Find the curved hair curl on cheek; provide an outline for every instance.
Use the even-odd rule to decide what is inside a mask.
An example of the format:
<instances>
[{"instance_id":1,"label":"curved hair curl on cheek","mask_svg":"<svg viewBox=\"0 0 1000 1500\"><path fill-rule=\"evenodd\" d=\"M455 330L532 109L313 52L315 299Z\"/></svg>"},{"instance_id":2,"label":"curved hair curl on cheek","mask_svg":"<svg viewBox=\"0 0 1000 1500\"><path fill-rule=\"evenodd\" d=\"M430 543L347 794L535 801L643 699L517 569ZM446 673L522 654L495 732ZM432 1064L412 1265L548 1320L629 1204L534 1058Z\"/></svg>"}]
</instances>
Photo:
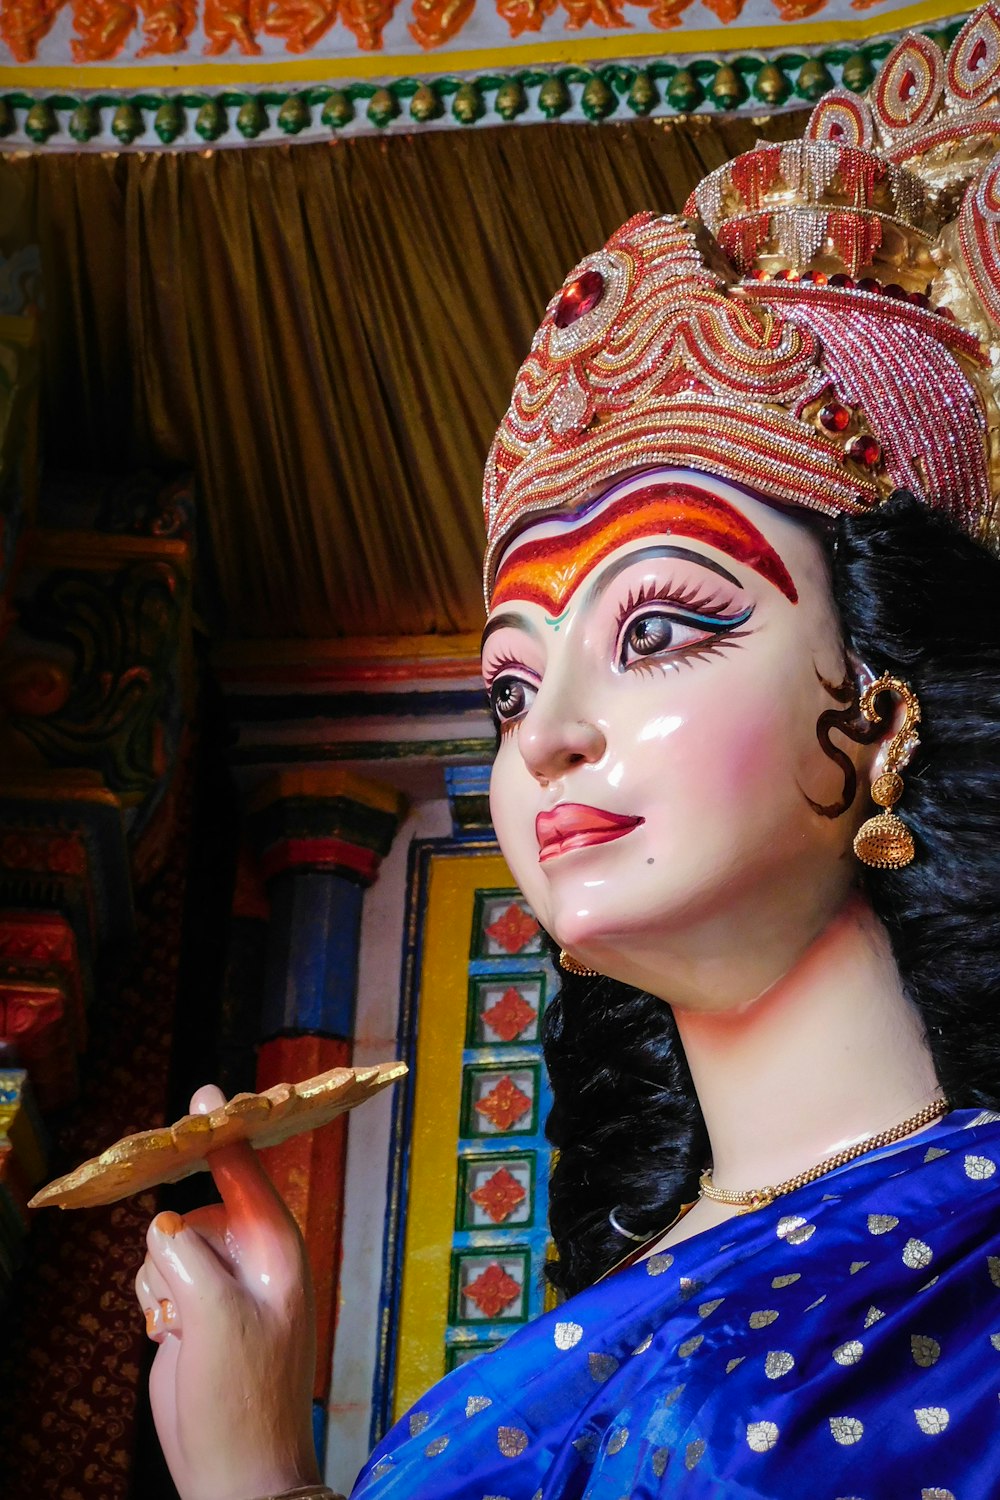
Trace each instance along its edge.
<instances>
[{"instance_id":1,"label":"curved hair curl on cheek","mask_svg":"<svg viewBox=\"0 0 1000 1500\"><path fill-rule=\"evenodd\" d=\"M903 984L923 1019L941 1086L953 1107L1000 1108L1000 805L1000 560L910 496L900 495L877 511L839 520L831 563L832 590L847 650L872 666L911 682L923 706L921 747L908 772L906 814L917 844L917 858L900 871L858 868L858 878L888 932ZM628 1231L653 1234L671 1221L682 1203L693 1198L708 1149L704 1123L670 1009L662 1001L611 980L562 974L561 988L544 1013L543 1038L554 1101L546 1132L560 1153L550 1186L550 1220L559 1255L548 1274L566 1292L578 1291L615 1263L629 1247L608 1222L609 1210ZM819 716L819 739L851 726L835 717L854 713L844 685L829 689L838 706Z\"/></svg>"},{"instance_id":2,"label":"curved hair curl on cheek","mask_svg":"<svg viewBox=\"0 0 1000 1500\"><path fill-rule=\"evenodd\" d=\"M843 707L827 709L819 717L816 727L817 740L824 754L830 758L843 774L842 795L832 803L821 803L804 793L811 808L821 816L832 819L844 815L854 804L857 793L857 770L849 755L831 740L832 733L838 732L856 744L864 745L872 743L883 731L883 725L870 723L860 711L860 693L849 663L845 660L844 677L840 683L830 683L816 668L816 675L822 686Z\"/></svg>"}]
</instances>

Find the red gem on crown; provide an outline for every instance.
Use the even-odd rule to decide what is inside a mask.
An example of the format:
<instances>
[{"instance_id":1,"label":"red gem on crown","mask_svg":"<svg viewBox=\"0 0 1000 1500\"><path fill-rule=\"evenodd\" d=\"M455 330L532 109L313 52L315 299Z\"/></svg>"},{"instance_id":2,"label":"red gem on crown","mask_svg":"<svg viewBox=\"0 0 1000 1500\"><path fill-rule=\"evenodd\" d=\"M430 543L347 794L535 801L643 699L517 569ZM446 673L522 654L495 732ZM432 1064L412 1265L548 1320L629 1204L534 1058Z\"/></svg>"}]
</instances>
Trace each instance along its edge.
<instances>
[{"instance_id":1,"label":"red gem on crown","mask_svg":"<svg viewBox=\"0 0 1000 1500\"><path fill-rule=\"evenodd\" d=\"M827 432L838 433L845 431L851 420L851 412L848 407L837 401L830 401L819 412L819 423Z\"/></svg>"},{"instance_id":2,"label":"red gem on crown","mask_svg":"<svg viewBox=\"0 0 1000 1500\"><path fill-rule=\"evenodd\" d=\"M851 441L846 450L848 457L865 468L874 469L880 464L882 457L881 446L875 438L866 434L862 434Z\"/></svg>"},{"instance_id":3,"label":"red gem on crown","mask_svg":"<svg viewBox=\"0 0 1000 1500\"><path fill-rule=\"evenodd\" d=\"M587 270L565 286L552 318L556 326L561 329L568 327L595 308L602 299L605 289L605 278L598 270Z\"/></svg>"}]
</instances>

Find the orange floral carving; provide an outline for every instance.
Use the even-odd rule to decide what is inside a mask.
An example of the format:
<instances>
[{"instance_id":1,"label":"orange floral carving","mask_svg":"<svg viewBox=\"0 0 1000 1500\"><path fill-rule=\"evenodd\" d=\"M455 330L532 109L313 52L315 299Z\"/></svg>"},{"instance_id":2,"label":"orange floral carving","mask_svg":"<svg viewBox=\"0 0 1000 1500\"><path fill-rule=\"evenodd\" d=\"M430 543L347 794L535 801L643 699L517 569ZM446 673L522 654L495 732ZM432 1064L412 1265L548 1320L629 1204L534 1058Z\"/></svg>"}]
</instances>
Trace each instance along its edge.
<instances>
[{"instance_id":1,"label":"orange floral carving","mask_svg":"<svg viewBox=\"0 0 1000 1500\"><path fill-rule=\"evenodd\" d=\"M507 952L513 954L521 950L538 932L538 922L516 903L512 902L510 906L485 929L486 935Z\"/></svg>"},{"instance_id":2,"label":"orange floral carving","mask_svg":"<svg viewBox=\"0 0 1000 1500\"><path fill-rule=\"evenodd\" d=\"M729 24L738 19L744 8L745 0L703 0L706 5L719 19L724 24ZM880 0L873 0L873 3L880 3Z\"/></svg>"},{"instance_id":3,"label":"orange floral carving","mask_svg":"<svg viewBox=\"0 0 1000 1500\"><path fill-rule=\"evenodd\" d=\"M264 27L266 34L284 37L287 51L297 53L308 51L315 45L336 20L339 0L275 0L268 12Z\"/></svg>"},{"instance_id":4,"label":"orange floral carving","mask_svg":"<svg viewBox=\"0 0 1000 1500\"><path fill-rule=\"evenodd\" d=\"M532 1022L537 1019L537 1012L523 997L517 989L513 987L508 988L500 999L482 1013L482 1019L503 1042L512 1042Z\"/></svg>"},{"instance_id":5,"label":"orange floral carving","mask_svg":"<svg viewBox=\"0 0 1000 1500\"><path fill-rule=\"evenodd\" d=\"M614 0L562 0L567 16L566 25L567 29L580 29L584 26L591 23L605 29L614 29L628 27L632 24L626 20L619 3Z\"/></svg>"},{"instance_id":6,"label":"orange floral carving","mask_svg":"<svg viewBox=\"0 0 1000 1500\"><path fill-rule=\"evenodd\" d=\"M138 59L153 55L172 54L186 50L188 40L196 19L196 9L195 0L138 0L143 20L144 41L137 53Z\"/></svg>"},{"instance_id":7,"label":"orange floral carving","mask_svg":"<svg viewBox=\"0 0 1000 1500\"><path fill-rule=\"evenodd\" d=\"M24 63L34 59L38 43L47 35L64 0L0 0L0 35L16 61Z\"/></svg>"},{"instance_id":8,"label":"orange floral carving","mask_svg":"<svg viewBox=\"0 0 1000 1500\"><path fill-rule=\"evenodd\" d=\"M509 1217L524 1201L527 1195L523 1185L504 1167L503 1166L479 1187L470 1193L470 1197L494 1223L499 1224Z\"/></svg>"},{"instance_id":9,"label":"orange floral carving","mask_svg":"<svg viewBox=\"0 0 1000 1500\"><path fill-rule=\"evenodd\" d=\"M799 21L807 19L825 7L826 0L775 0L780 19L784 21Z\"/></svg>"},{"instance_id":10,"label":"orange floral carving","mask_svg":"<svg viewBox=\"0 0 1000 1500\"><path fill-rule=\"evenodd\" d=\"M255 38L264 21L265 0L205 0L203 24L207 39L203 52L207 55L216 56L225 52L235 43L243 55L258 55L262 49Z\"/></svg>"},{"instance_id":11,"label":"orange floral carving","mask_svg":"<svg viewBox=\"0 0 1000 1500\"><path fill-rule=\"evenodd\" d=\"M340 11L341 19L346 27L351 31L361 50L382 50L382 32L394 13L398 0L342 0Z\"/></svg>"},{"instance_id":12,"label":"orange floral carving","mask_svg":"<svg viewBox=\"0 0 1000 1500\"><path fill-rule=\"evenodd\" d=\"M649 22L657 28L665 30L674 29L681 24L680 18L694 0L651 0L636 0L636 3L647 3L649 7Z\"/></svg>"},{"instance_id":13,"label":"orange floral carving","mask_svg":"<svg viewBox=\"0 0 1000 1500\"><path fill-rule=\"evenodd\" d=\"M122 51L137 22L136 7L128 0L73 0L75 36L71 43L74 60L78 63L111 59Z\"/></svg>"},{"instance_id":14,"label":"orange floral carving","mask_svg":"<svg viewBox=\"0 0 1000 1500\"><path fill-rule=\"evenodd\" d=\"M521 1296L521 1287L498 1263L491 1263L477 1278L466 1286L463 1296L474 1302L483 1315L494 1319Z\"/></svg>"},{"instance_id":15,"label":"orange floral carving","mask_svg":"<svg viewBox=\"0 0 1000 1500\"><path fill-rule=\"evenodd\" d=\"M498 1082L493 1089L475 1104L475 1110L486 1118L499 1130L508 1130L520 1121L531 1109L532 1100L505 1074Z\"/></svg>"},{"instance_id":16,"label":"orange floral carving","mask_svg":"<svg viewBox=\"0 0 1000 1500\"><path fill-rule=\"evenodd\" d=\"M516 38L525 32L536 32L541 29L544 21L555 9L557 0L498 0L497 13L508 25L512 38Z\"/></svg>"},{"instance_id":17,"label":"orange floral carving","mask_svg":"<svg viewBox=\"0 0 1000 1500\"><path fill-rule=\"evenodd\" d=\"M462 29L472 12L476 0L414 0L413 11L413 20L408 27L409 32L420 45L426 49L439 46L452 39Z\"/></svg>"}]
</instances>

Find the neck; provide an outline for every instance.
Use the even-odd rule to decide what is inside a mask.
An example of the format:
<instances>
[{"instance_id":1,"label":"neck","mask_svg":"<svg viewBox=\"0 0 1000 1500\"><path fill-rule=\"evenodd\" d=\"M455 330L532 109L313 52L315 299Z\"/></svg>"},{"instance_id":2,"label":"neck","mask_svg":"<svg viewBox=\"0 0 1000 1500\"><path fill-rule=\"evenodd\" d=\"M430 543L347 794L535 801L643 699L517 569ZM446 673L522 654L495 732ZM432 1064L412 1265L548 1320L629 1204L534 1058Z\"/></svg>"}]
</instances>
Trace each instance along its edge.
<instances>
[{"instance_id":1,"label":"neck","mask_svg":"<svg viewBox=\"0 0 1000 1500\"><path fill-rule=\"evenodd\" d=\"M738 1190L774 1185L866 1137L900 1123L929 1103L939 1089L920 1017L904 993L885 930L865 903L853 898L785 975L751 1003L717 1012L676 1006L674 1013L710 1138L715 1185Z\"/></svg>"}]
</instances>

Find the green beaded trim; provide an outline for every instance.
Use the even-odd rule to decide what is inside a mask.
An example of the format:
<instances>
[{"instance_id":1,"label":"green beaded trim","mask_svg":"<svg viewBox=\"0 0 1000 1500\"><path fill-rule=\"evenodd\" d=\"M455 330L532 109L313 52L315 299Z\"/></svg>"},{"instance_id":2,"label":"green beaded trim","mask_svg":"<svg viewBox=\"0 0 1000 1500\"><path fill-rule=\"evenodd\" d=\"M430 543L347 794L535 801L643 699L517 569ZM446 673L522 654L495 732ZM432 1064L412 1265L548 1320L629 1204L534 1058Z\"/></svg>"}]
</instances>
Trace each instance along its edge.
<instances>
[{"instance_id":1,"label":"green beaded trim","mask_svg":"<svg viewBox=\"0 0 1000 1500\"><path fill-rule=\"evenodd\" d=\"M887 37L856 48L832 47L813 55L790 53L769 58L758 55L696 59L679 63L660 59L643 65L610 64L593 70L573 66L474 77L404 78L382 85L358 81L339 87L319 85L295 91L281 90L115 94L33 96L26 93L0 94L0 137L10 137L18 128L15 110L26 111L22 133L39 146L64 133L81 146L93 141L107 128L122 146L131 146L151 125L163 146L171 146L190 129L209 146L233 128L248 142L275 127L288 137L325 130L334 133L357 121L382 130L396 120L419 125L450 117L457 125L468 126L483 120L513 122L534 103L547 120L557 120L578 103L586 119L596 123L613 116L686 115L707 102L720 112L777 110L800 101L813 102L838 82L857 94L867 89L896 39ZM959 31L960 21L927 34L945 49Z\"/></svg>"}]
</instances>

